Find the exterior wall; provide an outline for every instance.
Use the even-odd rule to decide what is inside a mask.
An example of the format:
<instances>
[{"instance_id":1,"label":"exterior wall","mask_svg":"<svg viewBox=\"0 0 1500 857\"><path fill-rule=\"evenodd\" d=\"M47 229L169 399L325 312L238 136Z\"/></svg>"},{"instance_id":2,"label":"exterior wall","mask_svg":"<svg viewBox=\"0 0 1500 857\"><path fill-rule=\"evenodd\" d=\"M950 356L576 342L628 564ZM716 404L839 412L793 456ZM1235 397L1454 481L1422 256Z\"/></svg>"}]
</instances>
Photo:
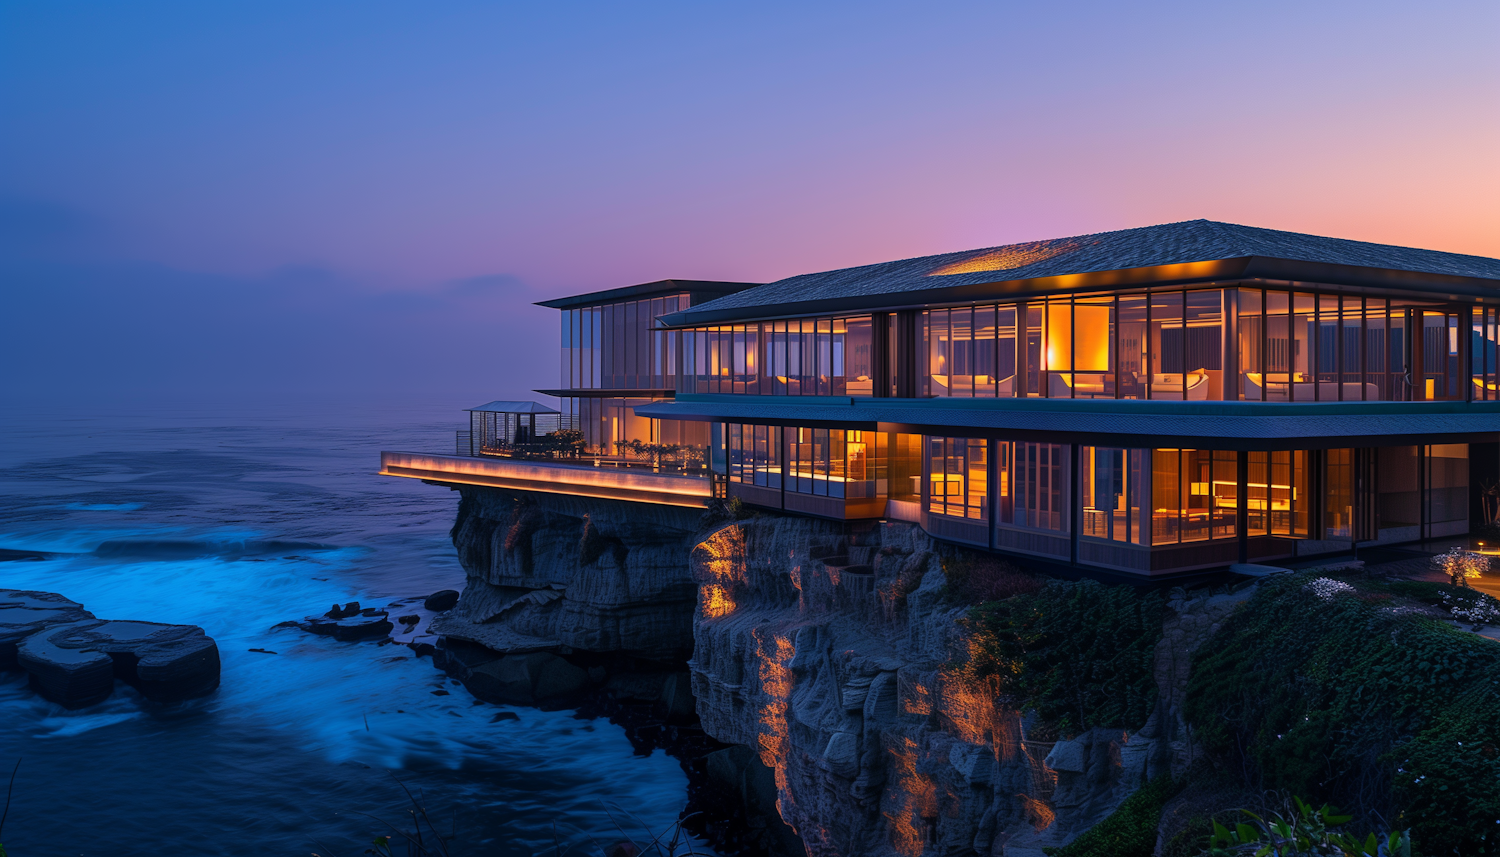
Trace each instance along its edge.
<instances>
[{"instance_id":1,"label":"exterior wall","mask_svg":"<svg viewBox=\"0 0 1500 857\"><path fill-rule=\"evenodd\" d=\"M846 432L867 444L871 457L859 463L859 476L873 491L832 490L851 470L853 458L825 461L818 479L811 479L796 447L814 434L803 427L725 424L722 429L728 495L755 505L833 519L872 518L895 512L917 521L933 537L959 544L1130 573L1152 575L1343 551L1354 546L1458 535L1468 532L1468 445L1461 444L1352 449L1239 452L1180 449L1122 449L975 438ZM915 465L918 496L895 496L891 491L911 485L897 470ZM918 457L895 439L917 439ZM826 449L851 450L855 443L840 441Z\"/></svg>"},{"instance_id":2,"label":"exterior wall","mask_svg":"<svg viewBox=\"0 0 1500 857\"><path fill-rule=\"evenodd\" d=\"M565 390L594 390L671 391L677 384L679 333L655 328L656 317L688 308L691 295L683 293L562 310L561 382ZM664 453L692 470L705 467L703 453L709 441L707 425L695 422L651 419L635 415L634 407L666 398L661 394L648 396L563 397L564 422L581 430L589 450L596 454L623 458L660 458Z\"/></svg>"},{"instance_id":3,"label":"exterior wall","mask_svg":"<svg viewBox=\"0 0 1500 857\"><path fill-rule=\"evenodd\" d=\"M1379 298L1339 293L1335 287L1300 283L1267 286L1259 282L1242 286L1158 289L968 305L908 312L741 323L681 330L677 392L751 395L1137 399L1177 401L1361 401L1500 400L1500 309L1429 300ZM914 335L902 335L896 316L912 316ZM904 382L895 373L912 373Z\"/></svg>"},{"instance_id":4,"label":"exterior wall","mask_svg":"<svg viewBox=\"0 0 1500 857\"><path fill-rule=\"evenodd\" d=\"M561 381L566 389L671 389L675 388L677 333L655 330L655 318L689 307L689 294L680 294L619 302L562 311Z\"/></svg>"}]
</instances>

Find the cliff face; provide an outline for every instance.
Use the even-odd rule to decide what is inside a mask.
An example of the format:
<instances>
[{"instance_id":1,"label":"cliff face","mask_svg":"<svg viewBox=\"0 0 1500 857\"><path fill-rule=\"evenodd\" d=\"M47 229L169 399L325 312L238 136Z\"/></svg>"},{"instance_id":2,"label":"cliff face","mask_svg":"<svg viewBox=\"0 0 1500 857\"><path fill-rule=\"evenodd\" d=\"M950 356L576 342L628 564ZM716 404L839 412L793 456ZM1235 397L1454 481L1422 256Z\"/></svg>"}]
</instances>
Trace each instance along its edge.
<instances>
[{"instance_id":1,"label":"cliff face","mask_svg":"<svg viewBox=\"0 0 1500 857\"><path fill-rule=\"evenodd\" d=\"M481 696L507 702L558 704L585 687L604 687L622 698L653 701L673 718L690 718L693 705L707 737L746 748L706 756L714 792L742 792L743 811L764 827L760 848L793 855L800 845L764 816L771 803L811 855L1001 855L1042 857L1042 846L1063 845L1111 813L1129 795L1161 771L1183 772L1196 753L1182 714L1193 650L1215 632L1240 598L1171 599L1153 665L1157 696L1154 712L1138 732L1097 728L1055 743L1038 740L1021 712L1003 704L995 686L965 670L971 643L963 623L968 606L949 596L938 545L915 524L843 523L767 514L700 533L701 513L667 507L465 487L452 537L469 580L456 608L433 621L431 629L449 640L442 665Z\"/></svg>"},{"instance_id":2,"label":"cliff face","mask_svg":"<svg viewBox=\"0 0 1500 857\"><path fill-rule=\"evenodd\" d=\"M949 601L935 544L917 526L901 523L842 524L798 518L763 517L722 527L694 548L692 567L699 594L693 629L692 683L703 728L720 741L748 745L775 772L780 814L802 836L810 855L1008 854L1041 857L1041 846L1064 844L1114 810L1131 793L1160 771L1184 768L1194 753L1180 714L1190 651L1210 634L1232 603L1174 600L1156 659L1158 703L1147 725L1135 734L1097 728L1056 744L1030 740L1022 713L997 703L994 688L964 671L969 646L960 622L966 609Z\"/></svg>"},{"instance_id":3,"label":"cliff face","mask_svg":"<svg viewBox=\"0 0 1500 857\"><path fill-rule=\"evenodd\" d=\"M452 537L468 579L457 608L433 623L433 631L451 639L467 640L501 653L584 651L627 655L661 661L685 660L691 646L691 619L696 593L686 562L701 513L670 507L481 488L464 488Z\"/></svg>"}]
</instances>

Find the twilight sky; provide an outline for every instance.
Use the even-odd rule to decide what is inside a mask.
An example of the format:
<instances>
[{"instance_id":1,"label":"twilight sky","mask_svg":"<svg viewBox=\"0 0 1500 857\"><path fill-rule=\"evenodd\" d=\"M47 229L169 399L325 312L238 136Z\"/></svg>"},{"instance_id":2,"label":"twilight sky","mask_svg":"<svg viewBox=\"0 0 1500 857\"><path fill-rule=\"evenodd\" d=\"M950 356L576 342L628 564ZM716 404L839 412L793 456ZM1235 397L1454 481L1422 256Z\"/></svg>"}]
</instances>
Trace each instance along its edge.
<instances>
[{"instance_id":1,"label":"twilight sky","mask_svg":"<svg viewBox=\"0 0 1500 857\"><path fill-rule=\"evenodd\" d=\"M557 314L530 301L668 277L754 281L909 256L1198 218L1500 257L1500 3L1442 2L660 3L0 2L0 397L13 401L392 396L470 405L557 384Z\"/></svg>"}]
</instances>

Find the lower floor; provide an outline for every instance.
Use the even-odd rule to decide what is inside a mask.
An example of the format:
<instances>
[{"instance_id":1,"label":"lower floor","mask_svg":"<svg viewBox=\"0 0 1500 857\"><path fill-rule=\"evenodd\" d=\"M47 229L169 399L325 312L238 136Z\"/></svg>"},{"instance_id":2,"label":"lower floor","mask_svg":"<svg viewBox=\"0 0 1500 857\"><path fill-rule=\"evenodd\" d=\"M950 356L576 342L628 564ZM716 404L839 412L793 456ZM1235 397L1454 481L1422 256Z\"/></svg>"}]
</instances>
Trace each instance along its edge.
<instances>
[{"instance_id":1,"label":"lower floor","mask_svg":"<svg viewBox=\"0 0 1500 857\"><path fill-rule=\"evenodd\" d=\"M1133 573L1160 574L1346 550L1355 544L1392 543L1466 534L1470 527L1470 443L1308 449L1238 450L1109 447L1074 443L1042 443L991 437L940 436L788 426L712 422L709 459L723 492L748 504L838 519L891 517L917 521L934 537L972 546Z\"/></svg>"},{"instance_id":2,"label":"lower floor","mask_svg":"<svg viewBox=\"0 0 1500 857\"><path fill-rule=\"evenodd\" d=\"M710 429L708 423L654 418L636 415L635 407L664 400L660 397L605 396L561 398L564 420L581 432L586 452L596 456L648 457L653 460L670 459L686 470L702 470L705 466L705 452L709 441Z\"/></svg>"}]
</instances>

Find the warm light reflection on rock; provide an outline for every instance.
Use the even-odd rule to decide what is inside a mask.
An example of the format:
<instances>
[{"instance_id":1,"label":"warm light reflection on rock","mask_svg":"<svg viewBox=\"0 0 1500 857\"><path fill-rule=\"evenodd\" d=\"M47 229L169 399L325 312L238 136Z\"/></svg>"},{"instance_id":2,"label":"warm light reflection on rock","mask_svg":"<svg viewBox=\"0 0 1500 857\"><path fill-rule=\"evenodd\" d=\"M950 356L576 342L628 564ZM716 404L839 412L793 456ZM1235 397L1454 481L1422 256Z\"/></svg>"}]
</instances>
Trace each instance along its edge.
<instances>
[{"instance_id":1,"label":"warm light reflection on rock","mask_svg":"<svg viewBox=\"0 0 1500 857\"><path fill-rule=\"evenodd\" d=\"M744 533L738 526L729 526L720 530L696 547L700 576L707 579L699 585L699 616L704 619L717 619L733 613L737 607L734 592L735 585L744 582Z\"/></svg>"},{"instance_id":2,"label":"warm light reflection on rock","mask_svg":"<svg viewBox=\"0 0 1500 857\"><path fill-rule=\"evenodd\" d=\"M891 784L894 788L888 790L889 808L883 813L890 831L892 847L900 854L915 857L923 852L928 841L928 825L935 823L938 813L937 789L933 780L918 771L920 748L914 739L904 737L888 748L891 755Z\"/></svg>"},{"instance_id":3,"label":"warm light reflection on rock","mask_svg":"<svg viewBox=\"0 0 1500 857\"><path fill-rule=\"evenodd\" d=\"M787 716L792 690L792 675L788 665L796 649L789 638L757 627L752 633L758 647L760 690L767 700L760 710L760 758L762 763L774 771L778 792L777 808L784 820L788 817L782 802L790 799L786 775L788 743Z\"/></svg>"}]
</instances>

